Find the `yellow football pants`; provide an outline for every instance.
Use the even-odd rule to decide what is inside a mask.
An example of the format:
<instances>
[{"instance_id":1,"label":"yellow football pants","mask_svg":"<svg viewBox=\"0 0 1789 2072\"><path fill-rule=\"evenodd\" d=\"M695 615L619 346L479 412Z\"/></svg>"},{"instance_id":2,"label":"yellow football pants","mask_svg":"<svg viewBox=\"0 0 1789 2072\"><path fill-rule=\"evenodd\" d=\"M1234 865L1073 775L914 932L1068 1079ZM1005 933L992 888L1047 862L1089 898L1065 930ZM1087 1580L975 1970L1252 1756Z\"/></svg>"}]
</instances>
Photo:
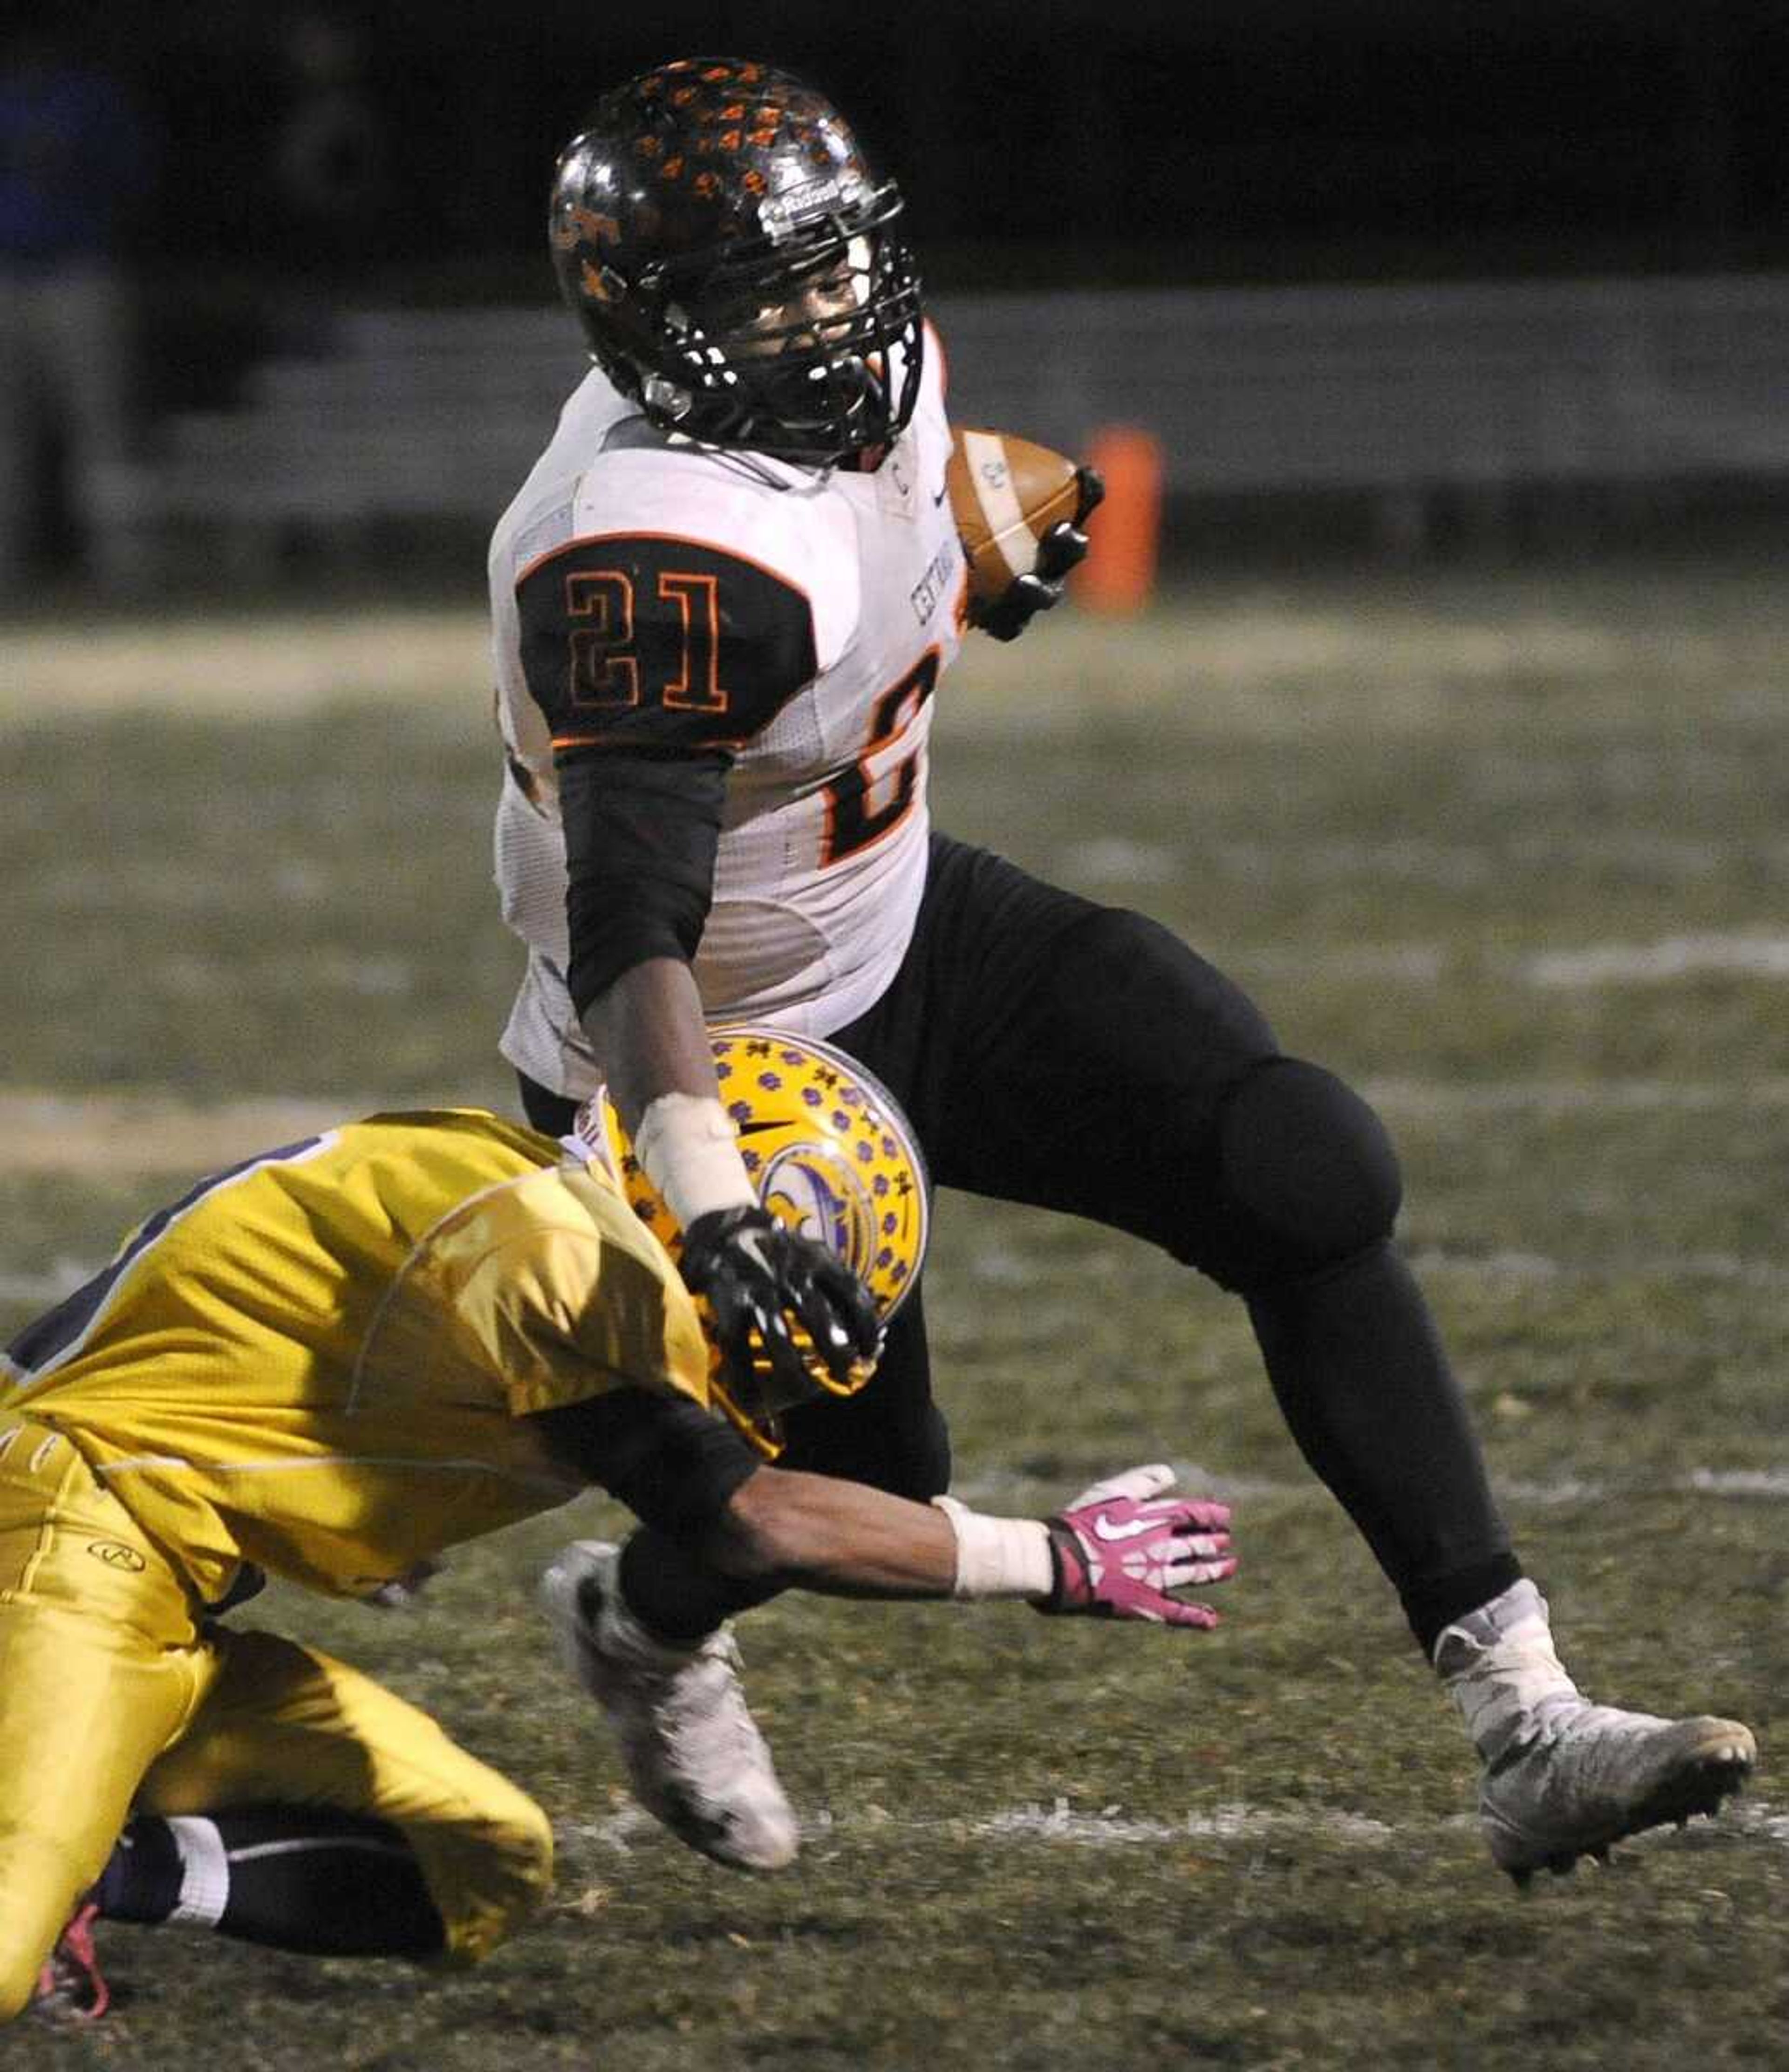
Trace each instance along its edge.
<instances>
[{"instance_id":1,"label":"yellow football pants","mask_svg":"<svg viewBox=\"0 0 1789 2072\"><path fill-rule=\"evenodd\" d=\"M446 1930L449 1956L475 1962L515 1928L550 1885L553 1844L546 1816L519 1788L454 1745L430 1718L346 1665L276 1635L201 1625L183 1581L65 1439L41 1424L0 1417L0 2022L30 2001L39 1967L81 1895L98 1876L131 1811L199 1815L250 1803L319 1804L384 1820L400 1830L413 1851Z\"/></svg>"}]
</instances>

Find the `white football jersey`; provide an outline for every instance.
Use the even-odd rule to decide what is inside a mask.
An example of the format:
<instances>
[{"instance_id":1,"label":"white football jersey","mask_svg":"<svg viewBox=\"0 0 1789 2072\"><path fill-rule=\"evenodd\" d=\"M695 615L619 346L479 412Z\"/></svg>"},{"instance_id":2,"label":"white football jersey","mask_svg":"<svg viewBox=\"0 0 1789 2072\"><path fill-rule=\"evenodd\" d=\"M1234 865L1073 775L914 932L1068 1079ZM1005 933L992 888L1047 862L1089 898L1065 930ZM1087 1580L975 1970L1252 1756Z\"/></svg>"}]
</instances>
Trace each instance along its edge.
<instances>
[{"instance_id":1,"label":"white football jersey","mask_svg":"<svg viewBox=\"0 0 1789 2072\"><path fill-rule=\"evenodd\" d=\"M923 890L927 853L927 756L932 689L957 649L966 595L964 562L944 487L951 445L936 339L931 338L919 406L908 428L874 473L812 469L693 446L657 431L594 368L565 405L556 434L495 531L489 564L498 716L508 764L496 821L496 870L504 919L528 947L528 969L501 1046L508 1061L546 1087L582 1100L603 1082L565 988L570 953L555 747L723 746L731 757L710 911L693 971L709 1020L751 1019L823 1036L851 1022L883 993L906 951ZM748 643L739 630L773 625L775 633Z\"/></svg>"}]
</instances>

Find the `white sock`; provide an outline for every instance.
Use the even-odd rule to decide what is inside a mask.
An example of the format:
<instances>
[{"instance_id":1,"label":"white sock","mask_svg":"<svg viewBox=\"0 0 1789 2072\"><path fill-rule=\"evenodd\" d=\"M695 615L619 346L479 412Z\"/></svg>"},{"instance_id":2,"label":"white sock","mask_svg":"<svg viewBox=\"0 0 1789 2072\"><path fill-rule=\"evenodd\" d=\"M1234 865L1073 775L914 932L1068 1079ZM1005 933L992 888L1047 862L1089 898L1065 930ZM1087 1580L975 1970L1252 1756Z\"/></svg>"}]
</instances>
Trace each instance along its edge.
<instances>
[{"instance_id":1,"label":"white sock","mask_svg":"<svg viewBox=\"0 0 1789 2072\"><path fill-rule=\"evenodd\" d=\"M230 1872L228 1858L220 1831L213 1820L199 1816L169 1816L167 1821L182 1861L182 1881L179 1898L169 1918L172 1921L214 1926L223 1917L229 1897Z\"/></svg>"},{"instance_id":2,"label":"white sock","mask_svg":"<svg viewBox=\"0 0 1789 2072\"><path fill-rule=\"evenodd\" d=\"M1549 1713L1585 1701L1560 1661L1551 1634L1548 1605L1531 1581L1524 1578L1489 1602L1443 1630L1435 1644L1434 1663L1481 1756L1491 1761L1518 1739L1528 1738L1544 1727Z\"/></svg>"}]
</instances>

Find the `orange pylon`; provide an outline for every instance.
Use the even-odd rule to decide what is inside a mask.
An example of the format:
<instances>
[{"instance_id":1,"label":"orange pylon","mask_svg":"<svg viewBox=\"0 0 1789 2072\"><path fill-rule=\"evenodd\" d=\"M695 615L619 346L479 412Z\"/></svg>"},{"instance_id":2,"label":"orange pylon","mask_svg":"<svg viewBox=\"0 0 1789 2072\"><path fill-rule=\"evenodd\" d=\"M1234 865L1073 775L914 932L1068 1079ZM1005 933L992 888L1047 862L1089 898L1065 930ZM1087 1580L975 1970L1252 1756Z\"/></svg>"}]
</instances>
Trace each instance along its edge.
<instances>
[{"instance_id":1,"label":"orange pylon","mask_svg":"<svg viewBox=\"0 0 1789 2072\"><path fill-rule=\"evenodd\" d=\"M1098 430L1089 443L1086 460L1104 479L1106 497L1089 521L1090 553L1069 583L1069 594L1084 609L1112 615L1133 615L1145 607L1153 592L1158 564L1164 464L1161 443L1153 434L1136 426L1110 426Z\"/></svg>"}]
</instances>

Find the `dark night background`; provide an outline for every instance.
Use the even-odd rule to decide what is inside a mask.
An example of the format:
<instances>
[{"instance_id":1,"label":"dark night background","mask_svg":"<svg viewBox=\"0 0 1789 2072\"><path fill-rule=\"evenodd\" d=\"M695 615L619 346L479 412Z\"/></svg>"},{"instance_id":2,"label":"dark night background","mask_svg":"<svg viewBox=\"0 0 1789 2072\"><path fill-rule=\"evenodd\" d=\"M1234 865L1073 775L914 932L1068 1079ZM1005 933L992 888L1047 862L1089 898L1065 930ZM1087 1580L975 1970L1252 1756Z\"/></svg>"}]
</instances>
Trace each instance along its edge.
<instances>
[{"instance_id":1,"label":"dark night background","mask_svg":"<svg viewBox=\"0 0 1789 2072\"><path fill-rule=\"evenodd\" d=\"M1777 0L1669 6L1659 0L1106 0L882 8L771 0L755 6L549 0L507 8L454 4L242 7L228 0L174 0L154 10L57 8L127 80L161 137L162 166L141 226L141 249L164 269L279 270L300 257L269 174L274 137L297 90L283 43L294 18L323 13L354 33L359 94L376 122L379 171L327 257L412 292L487 298L544 293L539 217L553 154L602 86L668 56L717 50L763 57L810 75L838 101L907 194L920 249L935 279L968 286L1457 278L1579 270L1710 271L1780 265L1789 257L1789 11Z\"/></svg>"},{"instance_id":2,"label":"dark night background","mask_svg":"<svg viewBox=\"0 0 1789 2072\"><path fill-rule=\"evenodd\" d=\"M249 479L248 453L288 491L278 438L303 439L304 407L181 443L179 418L240 409L258 380L275 397L294 388L290 362L329 359L355 312L392 312L422 327L381 347L398 388L453 347L437 314L553 302L543 220L554 156L603 88L673 56L752 56L803 74L841 105L881 170L899 179L935 310L1018 304L988 290L1335 289L1376 293L1372 351L1320 327L1355 316L1289 315L1269 343L1220 328L1169 339L1154 316L1110 349L1086 343L1100 319L1078 298L1079 343L1051 327L1035 352L953 328L959 371L1001 375L997 404L1060 445L1098 421L1155 420L1203 494L1370 490L1376 529L1433 541L1431 482L1489 483L1500 528L1511 483L1636 479L1667 452L1678 480L1756 484L1773 509L1785 474L1778 395L1789 239L1789 5L1773 0L1017 0L869 8L844 1L533 0L521 6L357 0L167 0L153 9L88 0L0 0L0 24L36 20L123 87L145 138L129 171L93 165L132 293L133 405L184 471L160 477L162 508L208 501L208 483ZM570 371L568 362L510 410L515 454L466 471L459 504L485 522ZM389 504L405 442L397 404L369 424L354 494ZM1534 293L1495 294L1455 319L1439 302L1478 282L1589 287L1545 332ZM53 425L39 466L52 549L74 525L60 508ZM1236 431L1233 462L1188 444L1216 425ZM1413 371L1433 376L1423 418L1396 386ZM1269 376L1308 413L1294 424L1264 388ZM1376 409L1404 442L1394 466L1373 423ZM1396 497L1410 484L1425 500L1414 532ZM1413 331L1402 290L1437 302ZM1352 453L1318 454L1352 424ZM338 442L350 434L339 402L326 419ZM1095 377L1129 369L1128 393ZM506 435L487 392L486 429ZM1013 383L1043 368L1037 393Z\"/></svg>"}]
</instances>

